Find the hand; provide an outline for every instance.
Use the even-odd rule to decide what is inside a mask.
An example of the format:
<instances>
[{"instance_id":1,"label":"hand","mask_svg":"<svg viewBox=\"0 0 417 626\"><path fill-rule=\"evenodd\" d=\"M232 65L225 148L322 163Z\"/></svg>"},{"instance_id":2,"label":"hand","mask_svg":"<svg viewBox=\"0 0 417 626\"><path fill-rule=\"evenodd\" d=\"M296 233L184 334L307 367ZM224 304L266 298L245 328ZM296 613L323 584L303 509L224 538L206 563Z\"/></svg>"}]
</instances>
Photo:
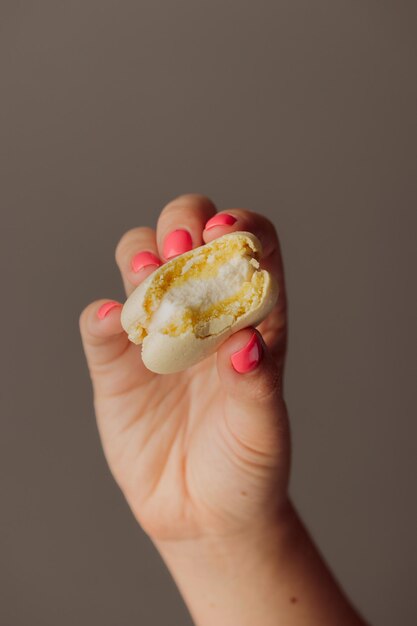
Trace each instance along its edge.
<instances>
[{"instance_id":1,"label":"hand","mask_svg":"<svg viewBox=\"0 0 417 626\"><path fill-rule=\"evenodd\" d=\"M291 626L365 626L337 585L287 498L289 466L289 431L286 407L281 393L286 340L286 299L282 264L276 230L266 218L242 209L232 209L217 215L214 204L204 196L191 194L174 199L162 212L155 232L149 228L135 228L124 235L116 249L116 259L128 294L166 259L232 231L245 230L255 233L263 245L262 267L276 275L280 290L276 307L258 329L245 328L226 340L215 355L181 373L162 376L148 371L141 362L140 347L130 343L120 324L121 303L102 300L91 304L81 313L80 328L93 386L98 426L109 466L139 523L151 538L171 572L197 626L275 626L278 622Z\"/></svg>"},{"instance_id":2,"label":"hand","mask_svg":"<svg viewBox=\"0 0 417 626\"><path fill-rule=\"evenodd\" d=\"M80 316L80 329L94 390L94 401L100 435L109 466L139 523L154 541L189 539L210 536L234 535L260 527L278 518L287 507L287 489L289 465L289 442L287 414L281 391L286 339L286 306L283 270L277 235L271 222L260 215L241 209L229 209L217 225L218 217L205 228L207 221L217 214L214 204L205 196L191 194L175 198L161 212L156 231L141 226L126 233L116 248L116 260L128 294L161 263L171 256L201 245L229 232L245 230L257 235L263 246L261 266L276 275L280 291L276 308L257 330L247 328L232 335L213 356L193 367L177 374L161 376L148 371L141 362L140 347L130 343L120 324L121 305L102 300L90 304ZM234 369L231 358L251 341L259 346L251 371L239 372ZM178 229L188 231L191 238L182 232L173 237L169 234ZM139 255L145 251L154 255Z\"/></svg>"}]
</instances>

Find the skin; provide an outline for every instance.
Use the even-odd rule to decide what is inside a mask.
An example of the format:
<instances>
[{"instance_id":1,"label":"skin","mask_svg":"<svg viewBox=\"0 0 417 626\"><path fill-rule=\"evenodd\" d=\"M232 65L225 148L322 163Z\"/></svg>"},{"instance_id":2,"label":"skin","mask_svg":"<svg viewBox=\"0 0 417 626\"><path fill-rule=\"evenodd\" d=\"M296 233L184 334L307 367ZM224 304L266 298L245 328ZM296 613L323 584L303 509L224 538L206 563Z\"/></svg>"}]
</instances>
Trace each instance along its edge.
<instances>
[{"instance_id":1,"label":"skin","mask_svg":"<svg viewBox=\"0 0 417 626\"><path fill-rule=\"evenodd\" d=\"M140 251L151 251L164 262L163 240L172 230L184 228L191 233L194 248L229 232L247 230L257 235L263 246L262 266L276 276L281 292L275 309L256 330L246 327L224 342L216 354L186 371L163 376L152 373L141 362L140 347L130 343L120 324L120 307L114 307L102 321L97 318L97 311L106 300L92 302L80 315L80 329L94 391L94 403L102 445L113 476L122 490L136 519L151 539L172 574L197 626L266 626L282 624L289 626L361 625L365 623L349 603L331 575L289 500L290 439L287 410L282 393L283 372L286 346L286 299L282 260L277 235L273 225L263 216L246 210L233 208L223 211L237 218L235 224L204 230L205 223L218 211L210 198L197 194L188 194L174 199L161 211L156 230L140 227L127 232L116 247L116 258L127 295L156 268L147 266L135 274L131 267L131 258ZM230 356L249 342L253 332L257 333L263 346L261 362L254 370L241 375L233 369Z\"/></svg>"}]
</instances>

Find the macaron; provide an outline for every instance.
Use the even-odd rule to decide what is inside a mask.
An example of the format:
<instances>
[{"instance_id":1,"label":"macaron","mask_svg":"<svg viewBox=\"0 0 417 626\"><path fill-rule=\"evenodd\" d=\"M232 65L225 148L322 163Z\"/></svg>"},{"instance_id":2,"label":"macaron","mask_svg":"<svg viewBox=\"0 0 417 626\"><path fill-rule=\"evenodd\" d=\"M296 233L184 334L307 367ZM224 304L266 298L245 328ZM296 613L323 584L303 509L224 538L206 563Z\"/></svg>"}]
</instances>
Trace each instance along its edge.
<instances>
[{"instance_id":1,"label":"macaron","mask_svg":"<svg viewBox=\"0 0 417 626\"><path fill-rule=\"evenodd\" d=\"M269 314L276 302L279 289L275 278L268 272L260 267L261 245L256 236L248 232L238 231L223 236L174 258L158 268L143 281L126 300L121 313L121 324L133 343L142 345L142 359L146 367L155 373L164 374L174 373L191 367L214 353L225 340L235 332L247 326L256 326Z\"/></svg>"}]
</instances>

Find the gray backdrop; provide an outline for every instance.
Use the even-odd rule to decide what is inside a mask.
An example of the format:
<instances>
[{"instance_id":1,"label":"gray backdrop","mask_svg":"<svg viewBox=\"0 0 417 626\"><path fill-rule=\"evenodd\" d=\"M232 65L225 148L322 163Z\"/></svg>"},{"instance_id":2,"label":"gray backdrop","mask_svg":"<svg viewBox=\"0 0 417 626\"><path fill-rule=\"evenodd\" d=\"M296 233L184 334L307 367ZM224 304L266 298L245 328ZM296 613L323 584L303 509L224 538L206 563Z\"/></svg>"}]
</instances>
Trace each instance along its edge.
<instances>
[{"instance_id":1,"label":"gray backdrop","mask_svg":"<svg viewBox=\"0 0 417 626\"><path fill-rule=\"evenodd\" d=\"M113 254L118 239L125 230L139 224L154 225L161 207L178 194L193 192L209 195L220 208L245 207L266 213L277 224L285 257L290 301L290 334L286 389L294 437L293 497L318 544L352 599L373 624L411 626L416 623L416 437L415 355L416 285L416 3L396 1L280 0L263 1L187 0L24 2L2 0L0 11L1 133L1 183L2 363L0 567L0 625L5 626L42 626L189 625L189 618L172 582L152 546L137 525L105 464L94 422L90 385L78 334L78 312L97 297L123 298Z\"/></svg>"}]
</instances>

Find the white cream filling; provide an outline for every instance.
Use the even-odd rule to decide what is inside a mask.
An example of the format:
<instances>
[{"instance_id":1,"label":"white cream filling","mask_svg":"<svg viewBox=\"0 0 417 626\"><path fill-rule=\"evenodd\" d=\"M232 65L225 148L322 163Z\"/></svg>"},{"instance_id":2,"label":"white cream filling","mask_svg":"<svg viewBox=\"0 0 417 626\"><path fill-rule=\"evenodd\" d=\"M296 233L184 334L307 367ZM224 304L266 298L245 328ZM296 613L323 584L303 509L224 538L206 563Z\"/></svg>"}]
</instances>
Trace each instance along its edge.
<instances>
[{"instance_id":1,"label":"white cream filling","mask_svg":"<svg viewBox=\"0 0 417 626\"><path fill-rule=\"evenodd\" d=\"M219 267L219 271L215 277L204 279L194 278L184 282L180 285L172 287L163 297L157 309L153 314L148 327L148 333L161 331L174 320L180 320L187 310L199 311L203 312L219 302L232 296L239 291L243 283L250 280L257 264L254 260L249 257L240 255L234 257Z\"/></svg>"}]
</instances>

